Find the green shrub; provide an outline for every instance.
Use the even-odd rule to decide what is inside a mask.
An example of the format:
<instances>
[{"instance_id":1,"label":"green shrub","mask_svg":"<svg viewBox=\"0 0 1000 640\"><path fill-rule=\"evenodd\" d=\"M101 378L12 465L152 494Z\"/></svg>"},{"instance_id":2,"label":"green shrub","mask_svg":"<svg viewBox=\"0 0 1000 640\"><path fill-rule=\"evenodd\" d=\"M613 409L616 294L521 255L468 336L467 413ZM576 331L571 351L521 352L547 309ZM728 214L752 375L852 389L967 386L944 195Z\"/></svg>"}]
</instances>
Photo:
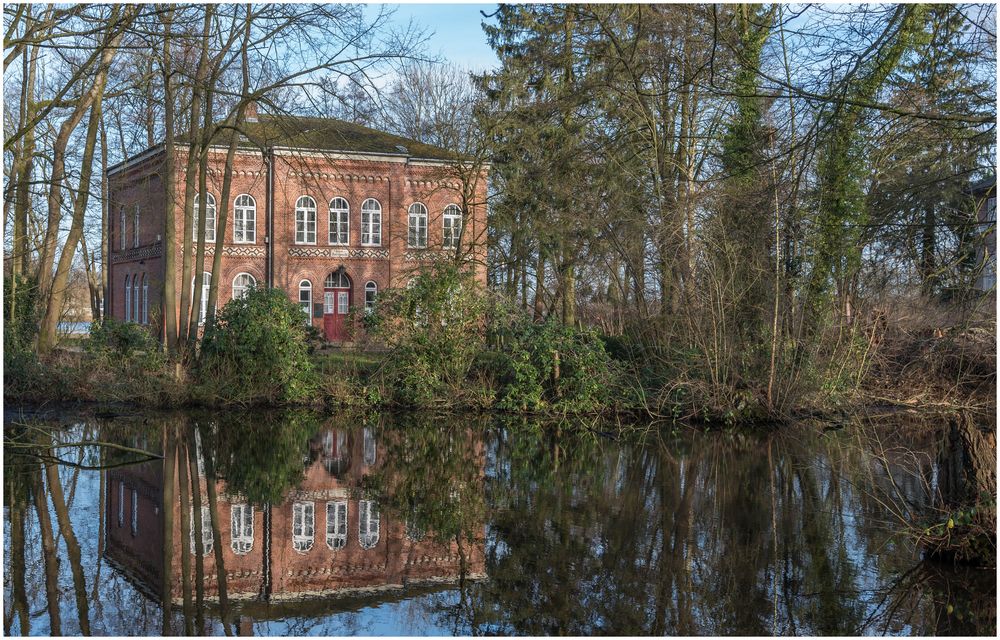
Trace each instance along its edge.
<instances>
[{"instance_id":1,"label":"green shrub","mask_svg":"<svg viewBox=\"0 0 1000 640\"><path fill-rule=\"evenodd\" d=\"M197 371L199 395L209 400L244 405L267 403L295 403L307 401L314 397L316 388L313 365L308 356L307 331L302 319L301 309L280 290L252 288L244 297L229 301L220 311L213 326L207 327L202 343Z\"/></svg>"},{"instance_id":2,"label":"green shrub","mask_svg":"<svg viewBox=\"0 0 1000 640\"><path fill-rule=\"evenodd\" d=\"M108 352L126 358L131 358L137 355L155 356L161 352L159 343L146 326L133 323L126 323L113 318L106 318L101 321L92 323L88 339L84 342L85 350L92 353Z\"/></svg>"}]
</instances>

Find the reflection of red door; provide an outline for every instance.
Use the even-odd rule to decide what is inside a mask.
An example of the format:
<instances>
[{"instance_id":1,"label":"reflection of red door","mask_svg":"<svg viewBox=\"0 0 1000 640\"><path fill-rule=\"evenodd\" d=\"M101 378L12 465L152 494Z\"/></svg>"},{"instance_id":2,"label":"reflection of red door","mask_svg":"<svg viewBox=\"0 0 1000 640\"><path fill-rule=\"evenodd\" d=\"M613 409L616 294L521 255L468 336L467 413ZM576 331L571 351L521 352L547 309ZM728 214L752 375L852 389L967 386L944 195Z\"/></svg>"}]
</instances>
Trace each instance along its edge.
<instances>
[{"instance_id":1,"label":"reflection of red door","mask_svg":"<svg viewBox=\"0 0 1000 640\"><path fill-rule=\"evenodd\" d=\"M324 327L327 340L332 341L342 341L345 337L345 319L350 307L350 288L326 288L324 294Z\"/></svg>"}]
</instances>

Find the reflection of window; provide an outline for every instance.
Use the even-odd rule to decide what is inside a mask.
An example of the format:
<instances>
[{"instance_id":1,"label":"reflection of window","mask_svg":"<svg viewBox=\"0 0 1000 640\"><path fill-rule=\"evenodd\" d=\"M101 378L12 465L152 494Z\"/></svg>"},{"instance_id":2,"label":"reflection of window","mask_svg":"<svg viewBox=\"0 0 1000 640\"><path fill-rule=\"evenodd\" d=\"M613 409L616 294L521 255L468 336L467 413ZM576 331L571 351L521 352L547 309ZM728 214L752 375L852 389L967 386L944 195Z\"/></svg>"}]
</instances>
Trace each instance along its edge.
<instances>
[{"instance_id":1,"label":"reflection of window","mask_svg":"<svg viewBox=\"0 0 1000 640\"><path fill-rule=\"evenodd\" d=\"M201 539L203 547L202 552L204 556L211 554L213 550L214 538L212 529L210 508L207 506L201 506ZM195 543L195 533L196 527L194 509L192 505L190 515L190 539L191 553L196 556L197 550Z\"/></svg>"},{"instance_id":2,"label":"reflection of window","mask_svg":"<svg viewBox=\"0 0 1000 640\"><path fill-rule=\"evenodd\" d=\"M124 490L125 488L123 480L119 482L118 503L118 527L120 528L124 526Z\"/></svg>"},{"instance_id":3,"label":"reflection of window","mask_svg":"<svg viewBox=\"0 0 1000 640\"><path fill-rule=\"evenodd\" d=\"M364 463L369 466L374 465L376 460L376 441L370 428L364 428L363 431L364 453Z\"/></svg>"},{"instance_id":4,"label":"reflection of window","mask_svg":"<svg viewBox=\"0 0 1000 640\"><path fill-rule=\"evenodd\" d=\"M339 501L337 502L328 502L326 506L326 540L328 547L332 550L338 550L346 547L347 533L347 501Z\"/></svg>"},{"instance_id":5,"label":"reflection of window","mask_svg":"<svg viewBox=\"0 0 1000 640\"><path fill-rule=\"evenodd\" d=\"M253 507L247 504L233 504L231 507L231 545L235 554L247 554L253 547L253 518L254 514Z\"/></svg>"},{"instance_id":6,"label":"reflection of window","mask_svg":"<svg viewBox=\"0 0 1000 640\"><path fill-rule=\"evenodd\" d=\"M138 492L134 488L131 492L131 535L136 536L138 532Z\"/></svg>"},{"instance_id":7,"label":"reflection of window","mask_svg":"<svg viewBox=\"0 0 1000 640\"><path fill-rule=\"evenodd\" d=\"M359 503L359 544L364 549L370 549L377 545L379 538L379 534L380 516L377 505L372 501L368 500L361 500Z\"/></svg>"},{"instance_id":8,"label":"reflection of window","mask_svg":"<svg viewBox=\"0 0 1000 640\"><path fill-rule=\"evenodd\" d=\"M406 537L413 541L420 541L424 539L426 535L426 531L421 527L415 523L415 519L412 515L406 522Z\"/></svg>"},{"instance_id":9,"label":"reflection of window","mask_svg":"<svg viewBox=\"0 0 1000 640\"><path fill-rule=\"evenodd\" d=\"M298 552L303 553L311 549L313 545L314 535L314 503L310 502L294 502L293 507L293 548Z\"/></svg>"}]
</instances>

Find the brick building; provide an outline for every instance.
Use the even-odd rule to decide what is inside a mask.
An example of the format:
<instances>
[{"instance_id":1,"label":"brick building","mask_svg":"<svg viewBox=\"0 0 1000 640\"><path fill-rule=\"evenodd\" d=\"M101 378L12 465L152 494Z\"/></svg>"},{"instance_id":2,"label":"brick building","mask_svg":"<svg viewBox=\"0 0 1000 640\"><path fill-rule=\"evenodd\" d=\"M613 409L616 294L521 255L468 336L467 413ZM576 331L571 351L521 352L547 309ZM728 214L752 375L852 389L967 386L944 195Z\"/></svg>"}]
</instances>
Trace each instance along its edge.
<instances>
[{"instance_id":1,"label":"brick building","mask_svg":"<svg viewBox=\"0 0 1000 640\"><path fill-rule=\"evenodd\" d=\"M458 582L464 565L466 579L484 578L485 522L480 526L471 545L436 541L432 532L416 531L397 515L381 509L377 498L363 491L365 476L381 470L391 473L397 461L386 460L386 449L369 429L325 429L311 439L303 480L279 504L255 506L238 494L230 493L224 481L216 482L217 510L221 540L213 538L206 480L199 460L199 499L202 521L203 575L195 575L195 562L190 562L193 581L201 582L207 601L218 600L215 545L221 545L228 597L234 600L273 604L323 597L333 603L342 596L396 592L407 587L432 584L445 585ZM196 554L194 497L188 489L187 503L193 517L187 534L181 527L180 473L173 473L173 504L164 503L164 459L105 471L105 559L141 592L154 601L163 601L162 582L168 556L171 569L170 600L177 605L183 603L182 556L186 545L190 559ZM482 442L470 432L465 442L472 462L482 472L484 462ZM173 511L172 544L164 555L164 512ZM271 614L267 606L256 613L265 619Z\"/></svg>"},{"instance_id":2,"label":"brick building","mask_svg":"<svg viewBox=\"0 0 1000 640\"><path fill-rule=\"evenodd\" d=\"M281 288L308 313L309 321L334 342L344 338L344 318L351 307L372 304L381 290L406 284L422 265L454 257L457 251L475 264L477 278L485 285L486 173L481 173L472 186L471 211L462 211L462 182L455 176L456 153L343 121L331 119L259 116L252 109L234 162L230 202L220 202L227 148L221 146L210 148L207 193L204 293L201 312L204 316L220 208L228 208L218 295L220 306L251 285ZM188 146L177 144L174 195L168 198L163 185L165 149L162 143L108 169L110 243L108 312L117 319L159 326L164 276L165 207L175 207L177 291L182 291L181 261L184 237L184 172Z\"/></svg>"}]
</instances>

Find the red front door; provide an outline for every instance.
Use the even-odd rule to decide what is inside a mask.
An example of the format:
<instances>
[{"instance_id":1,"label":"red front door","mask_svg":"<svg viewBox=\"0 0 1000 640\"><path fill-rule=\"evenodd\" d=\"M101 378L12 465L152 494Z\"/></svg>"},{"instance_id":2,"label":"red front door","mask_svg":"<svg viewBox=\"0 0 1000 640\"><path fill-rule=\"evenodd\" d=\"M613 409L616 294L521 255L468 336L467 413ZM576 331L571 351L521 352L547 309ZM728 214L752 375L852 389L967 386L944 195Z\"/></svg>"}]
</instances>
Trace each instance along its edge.
<instances>
[{"instance_id":1,"label":"red front door","mask_svg":"<svg viewBox=\"0 0 1000 640\"><path fill-rule=\"evenodd\" d=\"M345 319L350 307L350 288L327 288L324 293L324 327L327 341L343 341L345 337Z\"/></svg>"}]
</instances>

